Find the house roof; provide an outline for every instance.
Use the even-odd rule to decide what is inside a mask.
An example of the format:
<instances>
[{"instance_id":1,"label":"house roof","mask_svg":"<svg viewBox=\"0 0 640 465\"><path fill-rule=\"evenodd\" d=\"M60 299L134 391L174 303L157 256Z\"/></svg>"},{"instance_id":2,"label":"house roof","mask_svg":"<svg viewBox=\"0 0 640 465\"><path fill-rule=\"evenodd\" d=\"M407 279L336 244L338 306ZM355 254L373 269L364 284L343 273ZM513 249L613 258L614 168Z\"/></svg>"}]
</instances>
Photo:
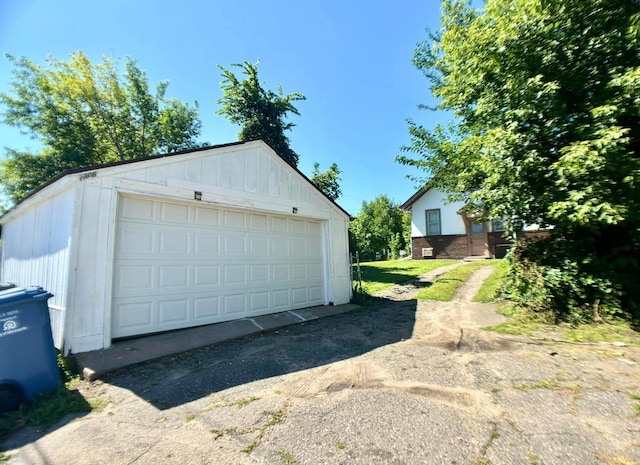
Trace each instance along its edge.
<instances>
[{"instance_id":1,"label":"house roof","mask_svg":"<svg viewBox=\"0 0 640 465\"><path fill-rule=\"evenodd\" d=\"M410 211L412 207L412 205L420 199L424 195L433 188L433 184L430 180L424 187L420 189L414 194L406 201L400 206L401 210Z\"/></svg>"},{"instance_id":2,"label":"house roof","mask_svg":"<svg viewBox=\"0 0 640 465\"><path fill-rule=\"evenodd\" d=\"M123 160L99 165L95 165L70 169L61 172L48 180L43 184L31 192L17 203L0 217L0 219L16 209L22 203L47 187L65 177L71 175L89 171L94 171L122 165L145 162L146 161L169 157L177 157L181 155L190 154L195 152L234 146L260 141L276 152L266 142L261 139L254 139L252 140L234 142L201 147L169 153L153 155L147 157L128 160ZM351 215L333 200L330 198L316 186L311 181L308 177L297 168L287 164L292 169L304 178L311 186L351 219Z\"/></svg>"}]
</instances>

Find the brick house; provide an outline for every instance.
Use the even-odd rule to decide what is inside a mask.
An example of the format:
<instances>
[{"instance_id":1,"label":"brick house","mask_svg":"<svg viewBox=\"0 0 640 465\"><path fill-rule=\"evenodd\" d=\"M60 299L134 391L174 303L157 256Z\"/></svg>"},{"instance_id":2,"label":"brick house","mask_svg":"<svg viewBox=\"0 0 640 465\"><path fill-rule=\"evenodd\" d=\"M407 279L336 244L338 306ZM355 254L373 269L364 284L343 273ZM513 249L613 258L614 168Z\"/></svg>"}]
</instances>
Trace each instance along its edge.
<instances>
[{"instance_id":1,"label":"brick house","mask_svg":"<svg viewBox=\"0 0 640 465\"><path fill-rule=\"evenodd\" d=\"M418 191L400 207L412 215L412 259L433 258L446 258L459 259L467 257L503 258L514 240L504 237L504 225L500 219L486 220L477 208L471 208L461 202L447 202L445 193L429 185ZM535 225L525 227L524 231L518 234L518 238L533 237L544 233Z\"/></svg>"}]
</instances>

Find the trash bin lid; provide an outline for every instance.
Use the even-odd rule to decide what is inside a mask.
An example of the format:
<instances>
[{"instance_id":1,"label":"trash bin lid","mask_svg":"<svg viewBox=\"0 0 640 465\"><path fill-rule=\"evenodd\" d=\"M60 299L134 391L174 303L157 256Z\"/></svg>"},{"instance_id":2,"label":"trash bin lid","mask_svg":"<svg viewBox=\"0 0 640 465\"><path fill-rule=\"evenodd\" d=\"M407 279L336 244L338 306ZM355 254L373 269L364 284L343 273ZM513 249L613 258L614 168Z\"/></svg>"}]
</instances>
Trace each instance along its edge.
<instances>
[{"instance_id":1,"label":"trash bin lid","mask_svg":"<svg viewBox=\"0 0 640 465\"><path fill-rule=\"evenodd\" d=\"M48 298L53 295L49 293L41 287L37 286L32 286L30 287L16 288L0 291L0 305L2 305L21 300L25 299L38 298Z\"/></svg>"}]
</instances>

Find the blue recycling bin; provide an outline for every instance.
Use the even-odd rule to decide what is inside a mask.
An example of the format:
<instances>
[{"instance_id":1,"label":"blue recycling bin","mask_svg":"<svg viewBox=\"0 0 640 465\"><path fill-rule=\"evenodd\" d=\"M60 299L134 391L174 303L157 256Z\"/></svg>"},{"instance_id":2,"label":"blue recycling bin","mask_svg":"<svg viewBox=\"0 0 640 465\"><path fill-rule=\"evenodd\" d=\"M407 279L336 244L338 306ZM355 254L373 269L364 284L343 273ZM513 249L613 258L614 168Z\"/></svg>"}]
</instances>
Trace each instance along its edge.
<instances>
[{"instance_id":1,"label":"blue recycling bin","mask_svg":"<svg viewBox=\"0 0 640 465\"><path fill-rule=\"evenodd\" d=\"M0 291L0 413L13 410L21 403L30 401L40 393L56 390L62 382L52 335L47 301L52 295L40 287L28 287Z\"/></svg>"}]
</instances>

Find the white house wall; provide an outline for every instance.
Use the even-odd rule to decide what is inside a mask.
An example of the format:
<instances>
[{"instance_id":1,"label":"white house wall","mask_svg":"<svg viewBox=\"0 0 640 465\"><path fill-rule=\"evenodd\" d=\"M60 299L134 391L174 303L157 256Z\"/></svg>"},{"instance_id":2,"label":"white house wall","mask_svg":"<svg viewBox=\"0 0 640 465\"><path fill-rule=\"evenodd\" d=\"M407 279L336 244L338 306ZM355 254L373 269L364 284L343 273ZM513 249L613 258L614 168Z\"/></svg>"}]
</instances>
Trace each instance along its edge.
<instances>
[{"instance_id":1,"label":"white house wall","mask_svg":"<svg viewBox=\"0 0 640 465\"><path fill-rule=\"evenodd\" d=\"M75 353L107 347L110 343L111 299L114 247L115 220L118 202L118 193L143 195L153 198L178 200L196 204L208 203L216 206L293 215L324 221L328 225L325 258L328 288L327 301L337 305L349 302L351 289L350 285L346 228L348 218L304 179L288 167L285 162L262 142L251 142L243 144L154 159L101 169L91 173L76 174L82 199L79 213L77 263L74 279L72 304L74 311L70 344L71 351ZM194 200L194 191L202 192L202 201Z\"/></svg>"},{"instance_id":2,"label":"white house wall","mask_svg":"<svg viewBox=\"0 0 640 465\"><path fill-rule=\"evenodd\" d=\"M10 221L4 220L2 233L3 245L2 261L3 281L15 283L17 287L40 286L53 294L49 304L55 347L62 348L65 310L67 306L67 292L70 252L74 205L74 188L68 185L65 189L38 202L31 202L10 216Z\"/></svg>"},{"instance_id":3,"label":"white house wall","mask_svg":"<svg viewBox=\"0 0 640 465\"><path fill-rule=\"evenodd\" d=\"M465 234L466 230L462 216L456 213L465 205L461 202L447 203L446 194L434 188L432 188L419 198L412 206L412 237L426 236L426 217L425 210L440 209L441 231L441 235Z\"/></svg>"}]
</instances>

